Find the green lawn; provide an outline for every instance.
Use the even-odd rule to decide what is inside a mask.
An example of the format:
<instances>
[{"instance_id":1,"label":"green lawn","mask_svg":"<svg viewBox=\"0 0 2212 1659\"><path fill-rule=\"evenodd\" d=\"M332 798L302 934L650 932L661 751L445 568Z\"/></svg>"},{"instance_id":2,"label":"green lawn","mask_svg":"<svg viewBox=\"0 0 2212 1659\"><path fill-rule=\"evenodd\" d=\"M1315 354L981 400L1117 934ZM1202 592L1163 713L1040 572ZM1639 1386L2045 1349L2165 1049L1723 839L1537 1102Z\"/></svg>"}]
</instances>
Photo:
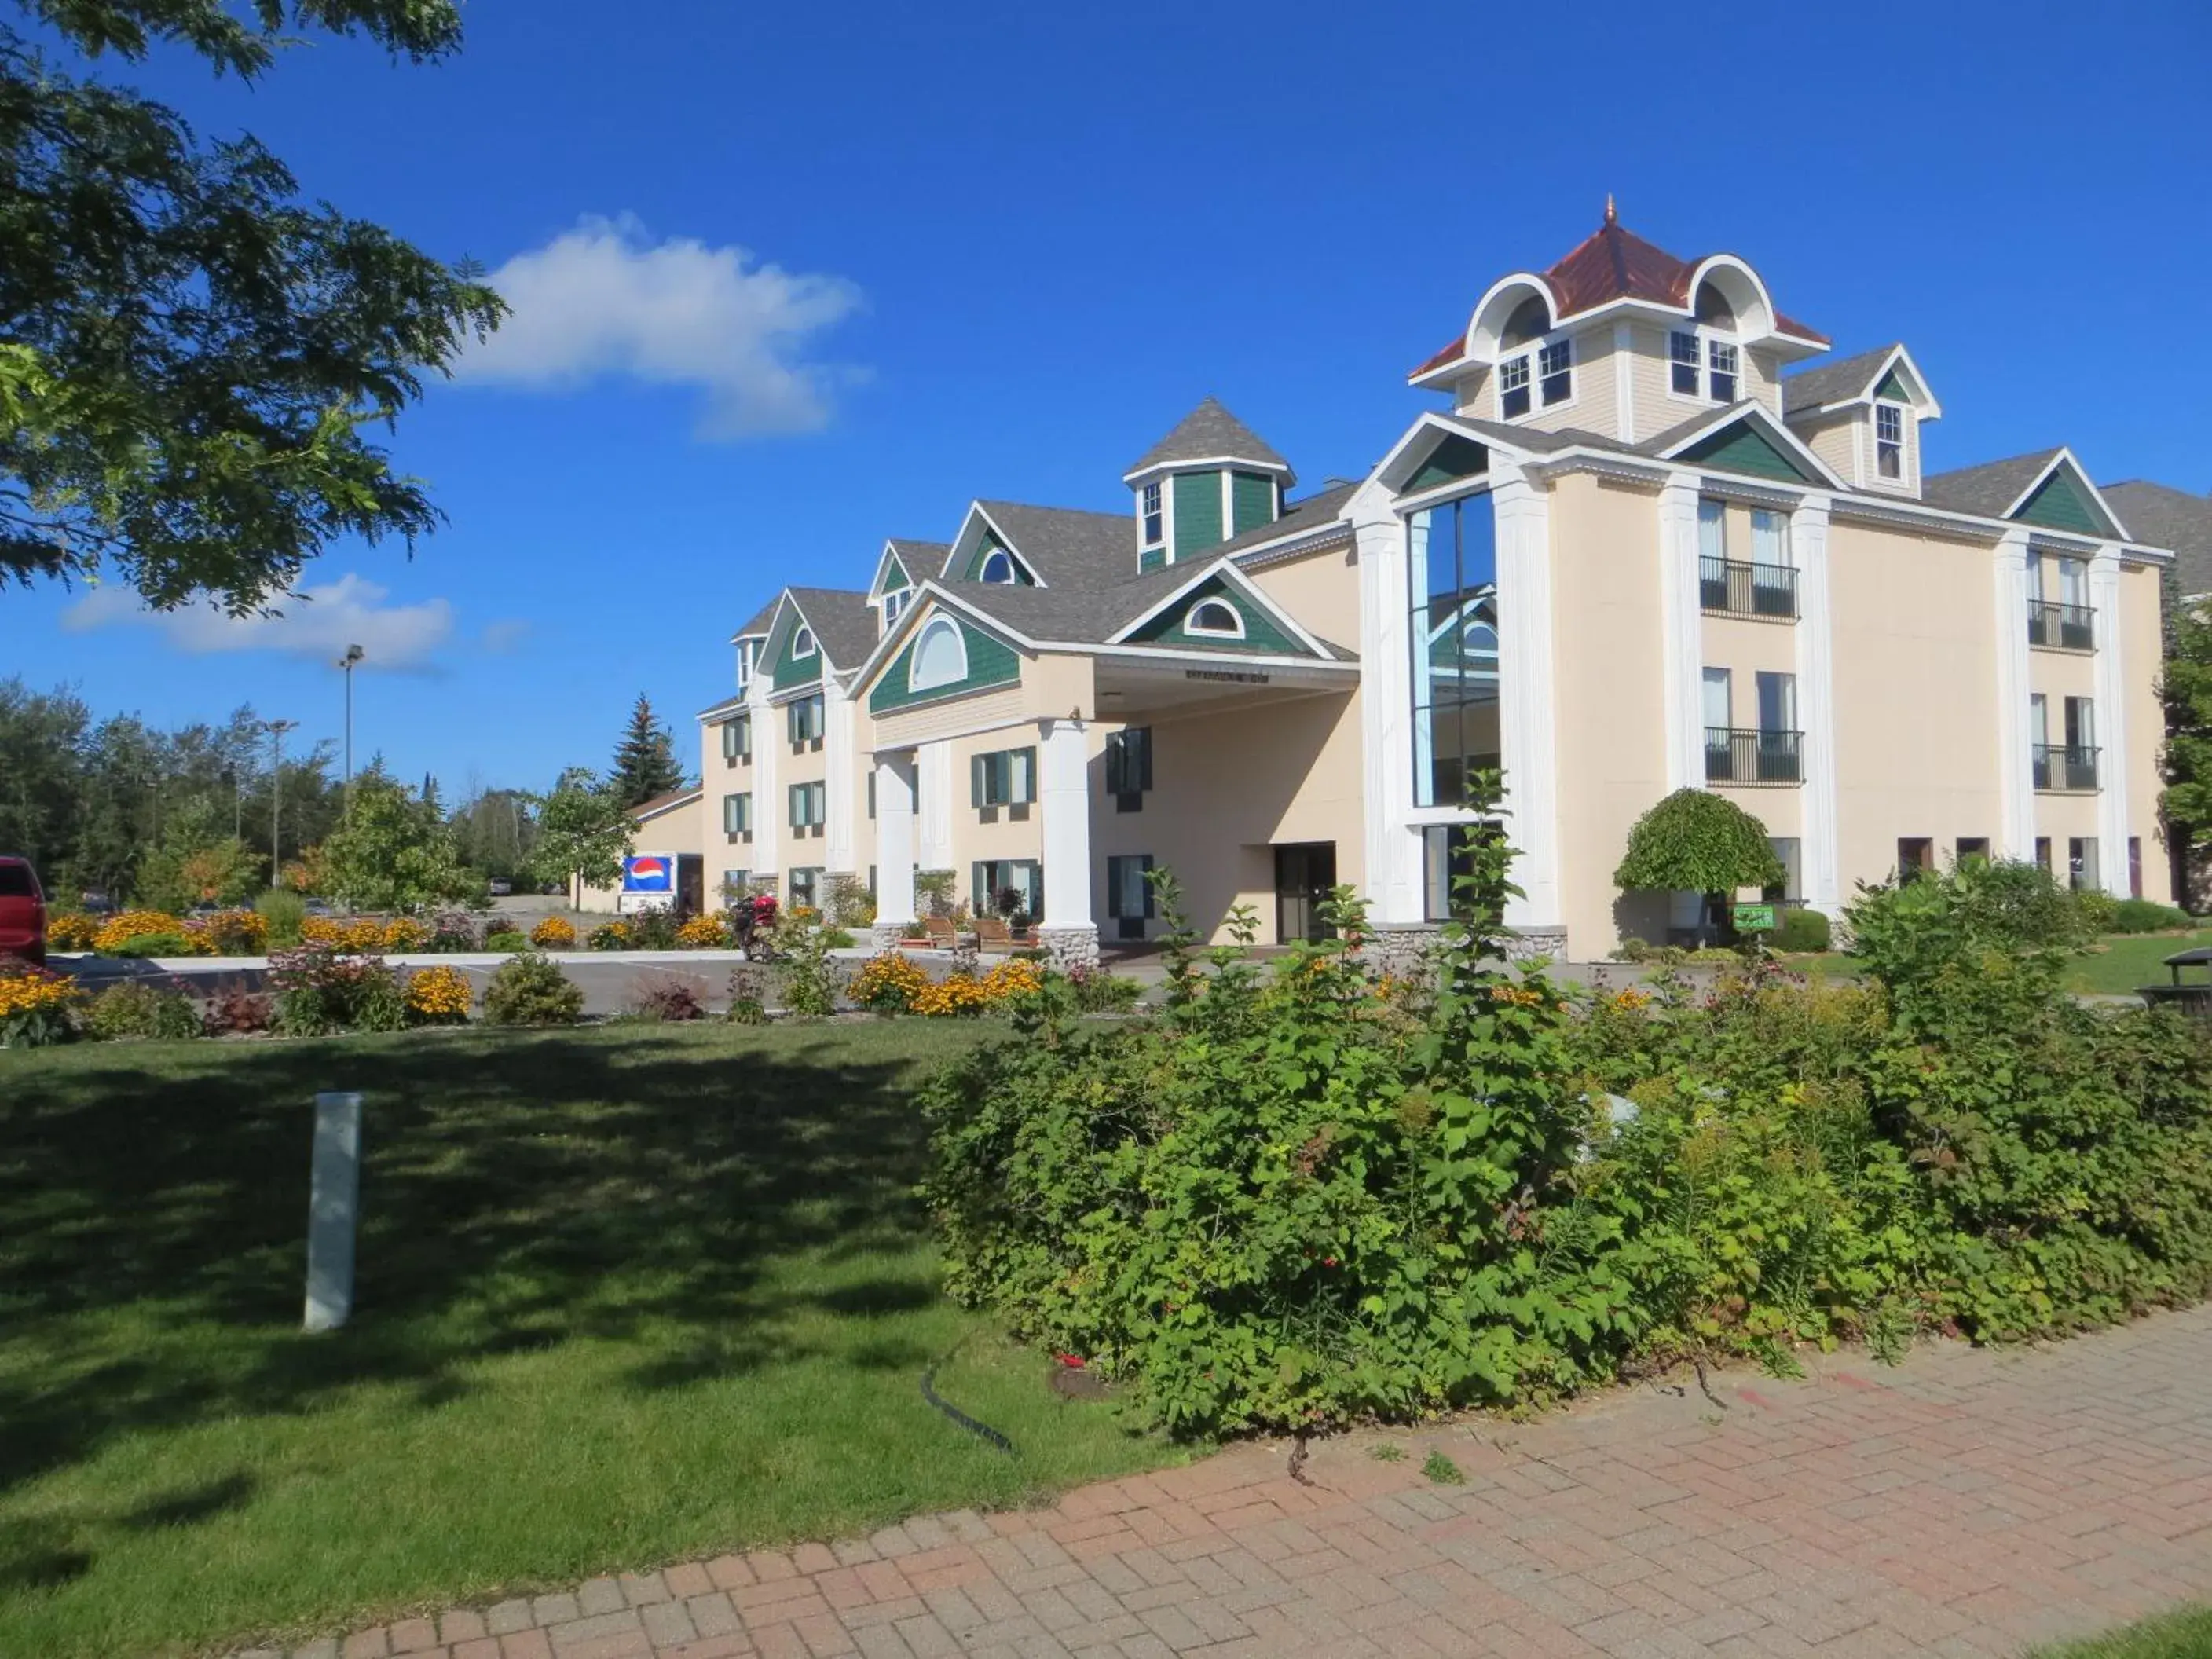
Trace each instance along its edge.
<instances>
[{"instance_id":1,"label":"green lawn","mask_svg":"<svg viewBox=\"0 0 2212 1659\"><path fill-rule=\"evenodd\" d=\"M2087 1641L2036 1650L2033 1659L2212 1659L2212 1609L2195 1608L2148 1620Z\"/></svg>"},{"instance_id":2,"label":"green lawn","mask_svg":"<svg viewBox=\"0 0 2212 1659\"><path fill-rule=\"evenodd\" d=\"M750 1545L849 1533L920 1509L1016 1504L1032 1492L1173 1460L1170 1447L1123 1433L1106 1407L1064 1403L1043 1387L1043 1363L942 1300L925 1222L911 1195L922 1139L907 1093L920 1067L975 1038L973 1027L908 1022L790 1028L627 1028L540 1035L453 1032L299 1043L112 1045L0 1054L0 1655L82 1656L181 1652ZM312 1093L332 1086L368 1092L359 1292L352 1326L319 1338L299 1334ZM927 1407L917 1391L921 1367L966 1337L939 1391L1015 1438L1018 1460L994 1451Z\"/></svg>"},{"instance_id":3,"label":"green lawn","mask_svg":"<svg viewBox=\"0 0 2212 1659\"><path fill-rule=\"evenodd\" d=\"M2212 944L2212 931L2184 934L2106 935L2098 946L2078 958L2068 981L2069 988L2080 992L2124 993L2146 985L2168 983L2171 970L2163 966L2163 958L2181 951Z\"/></svg>"}]
</instances>

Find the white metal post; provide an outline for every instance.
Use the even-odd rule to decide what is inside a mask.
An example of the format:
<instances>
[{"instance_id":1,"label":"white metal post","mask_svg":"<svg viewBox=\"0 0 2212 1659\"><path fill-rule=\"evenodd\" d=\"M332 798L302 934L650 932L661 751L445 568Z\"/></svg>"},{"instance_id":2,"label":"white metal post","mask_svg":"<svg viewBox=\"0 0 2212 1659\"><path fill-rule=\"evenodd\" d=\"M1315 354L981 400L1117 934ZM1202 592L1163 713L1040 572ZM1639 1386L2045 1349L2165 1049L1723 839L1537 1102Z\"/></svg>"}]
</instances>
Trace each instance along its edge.
<instances>
[{"instance_id":1,"label":"white metal post","mask_svg":"<svg viewBox=\"0 0 2212 1659\"><path fill-rule=\"evenodd\" d=\"M357 1222L362 1095L357 1092L321 1092L316 1096L304 1327L309 1333L338 1329L349 1317L353 1297Z\"/></svg>"}]
</instances>

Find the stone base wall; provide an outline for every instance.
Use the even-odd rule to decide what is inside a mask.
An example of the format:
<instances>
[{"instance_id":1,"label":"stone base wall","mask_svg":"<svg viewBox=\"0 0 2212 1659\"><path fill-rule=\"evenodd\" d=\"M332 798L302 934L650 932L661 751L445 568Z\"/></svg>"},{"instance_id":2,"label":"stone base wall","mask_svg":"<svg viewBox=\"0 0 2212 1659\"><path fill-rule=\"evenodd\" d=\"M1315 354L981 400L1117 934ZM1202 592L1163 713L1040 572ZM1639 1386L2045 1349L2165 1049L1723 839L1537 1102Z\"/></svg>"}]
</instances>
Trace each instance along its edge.
<instances>
[{"instance_id":1,"label":"stone base wall","mask_svg":"<svg viewBox=\"0 0 2212 1659\"><path fill-rule=\"evenodd\" d=\"M1061 927L1042 926L1035 929L1034 942L1046 954L1053 965L1064 971L1079 968L1095 969L1101 963L1098 935L1096 927Z\"/></svg>"},{"instance_id":2,"label":"stone base wall","mask_svg":"<svg viewBox=\"0 0 2212 1659\"><path fill-rule=\"evenodd\" d=\"M1373 928L1361 954L1380 973L1402 977L1429 970L1443 939L1440 924L1388 924ZM1513 929L1506 937L1504 956L1509 963L1520 963L1541 956L1555 963L1566 960L1566 932L1562 928Z\"/></svg>"},{"instance_id":3,"label":"stone base wall","mask_svg":"<svg viewBox=\"0 0 2212 1659\"><path fill-rule=\"evenodd\" d=\"M907 930L904 925L878 923L872 926L870 932L873 946L878 952L896 950L905 938Z\"/></svg>"}]
</instances>

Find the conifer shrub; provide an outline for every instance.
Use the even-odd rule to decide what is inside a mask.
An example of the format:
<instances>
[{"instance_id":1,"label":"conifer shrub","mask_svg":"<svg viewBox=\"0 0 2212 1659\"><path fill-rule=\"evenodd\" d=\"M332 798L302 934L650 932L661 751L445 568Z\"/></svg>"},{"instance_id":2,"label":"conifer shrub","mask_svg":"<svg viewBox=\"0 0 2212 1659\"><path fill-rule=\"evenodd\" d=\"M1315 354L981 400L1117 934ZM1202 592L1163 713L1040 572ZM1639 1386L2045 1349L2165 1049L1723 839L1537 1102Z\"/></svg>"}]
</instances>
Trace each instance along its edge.
<instances>
[{"instance_id":1,"label":"conifer shrub","mask_svg":"<svg viewBox=\"0 0 2212 1659\"><path fill-rule=\"evenodd\" d=\"M582 1016L584 991L568 978L558 965L542 955L526 953L515 956L495 969L483 995L484 1018L493 1025L540 1026L574 1024Z\"/></svg>"}]
</instances>

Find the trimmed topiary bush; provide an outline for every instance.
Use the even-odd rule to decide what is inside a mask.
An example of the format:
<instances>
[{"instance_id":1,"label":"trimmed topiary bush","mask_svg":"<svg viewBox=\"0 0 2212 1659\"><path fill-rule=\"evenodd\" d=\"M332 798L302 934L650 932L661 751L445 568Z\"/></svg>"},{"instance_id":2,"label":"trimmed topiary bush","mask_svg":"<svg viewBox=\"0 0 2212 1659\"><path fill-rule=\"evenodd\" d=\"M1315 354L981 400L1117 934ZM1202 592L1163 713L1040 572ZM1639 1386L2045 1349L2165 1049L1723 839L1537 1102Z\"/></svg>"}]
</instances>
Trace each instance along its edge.
<instances>
[{"instance_id":1,"label":"trimmed topiary bush","mask_svg":"<svg viewBox=\"0 0 2212 1659\"><path fill-rule=\"evenodd\" d=\"M2122 933L2137 933L2188 929L2193 926L2193 920L2185 910L2146 899L2130 898L2116 902L2107 930Z\"/></svg>"},{"instance_id":2,"label":"trimmed topiary bush","mask_svg":"<svg viewBox=\"0 0 2212 1659\"><path fill-rule=\"evenodd\" d=\"M1729 896L1742 887L1768 887L1784 879L1785 873L1769 843L1765 825L1732 801L1707 791L1686 787L1667 796L1646 811L1632 829L1626 854L1613 878L1624 891L1695 892L1704 900L1699 933L1708 939L1723 915Z\"/></svg>"},{"instance_id":3,"label":"trimmed topiary bush","mask_svg":"<svg viewBox=\"0 0 2212 1659\"><path fill-rule=\"evenodd\" d=\"M1788 953L1820 953L1832 949L1832 929L1829 918L1821 911L1802 908L1786 909L1779 919L1779 926L1770 939L1773 949Z\"/></svg>"}]
</instances>

